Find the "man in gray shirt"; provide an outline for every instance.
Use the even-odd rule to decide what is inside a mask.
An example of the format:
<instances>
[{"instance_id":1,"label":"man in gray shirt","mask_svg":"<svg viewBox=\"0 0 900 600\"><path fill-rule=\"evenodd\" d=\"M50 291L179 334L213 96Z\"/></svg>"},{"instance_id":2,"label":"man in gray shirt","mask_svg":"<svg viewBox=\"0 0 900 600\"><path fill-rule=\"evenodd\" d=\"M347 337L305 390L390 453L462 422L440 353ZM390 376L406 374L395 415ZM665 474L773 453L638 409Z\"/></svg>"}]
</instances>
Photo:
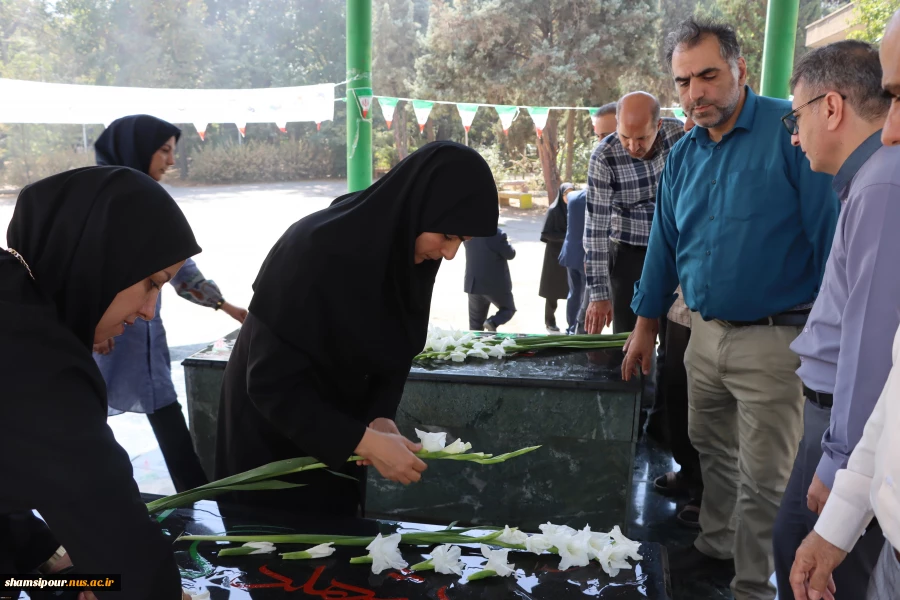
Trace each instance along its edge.
<instances>
[{"instance_id":1,"label":"man in gray shirt","mask_svg":"<svg viewBox=\"0 0 900 600\"><path fill-rule=\"evenodd\" d=\"M865 42L845 40L812 51L798 62L792 80L794 110L782 119L816 171L834 174L833 186L843 205L821 288L802 334L790 346L802 358L798 373L805 387L804 434L774 528L773 542L779 598L793 598L789 577L796 549L813 528L826 503L837 470L845 466L883 389L891 367L891 347L900 319L900 277L897 272L900 245L900 148L881 146L881 130L891 102L881 89L882 72L876 49ZM847 559L833 572L837 600L863 597L884 541L878 526L872 526Z\"/></svg>"}]
</instances>

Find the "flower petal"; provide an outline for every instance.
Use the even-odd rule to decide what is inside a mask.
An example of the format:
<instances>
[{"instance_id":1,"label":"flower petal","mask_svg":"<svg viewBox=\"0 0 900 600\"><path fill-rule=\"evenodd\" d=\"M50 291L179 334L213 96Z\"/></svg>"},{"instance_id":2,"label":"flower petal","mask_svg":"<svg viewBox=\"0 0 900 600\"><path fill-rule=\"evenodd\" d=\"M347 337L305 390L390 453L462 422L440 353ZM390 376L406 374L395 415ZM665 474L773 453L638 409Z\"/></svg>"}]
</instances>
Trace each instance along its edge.
<instances>
[{"instance_id":1,"label":"flower petal","mask_svg":"<svg viewBox=\"0 0 900 600\"><path fill-rule=\"evenodd\" d=\"M415 432L421 441L424 450L431 452L443 451L446 444L446 432L428 433L415 428Z\"/></svg>"}]
</instances>

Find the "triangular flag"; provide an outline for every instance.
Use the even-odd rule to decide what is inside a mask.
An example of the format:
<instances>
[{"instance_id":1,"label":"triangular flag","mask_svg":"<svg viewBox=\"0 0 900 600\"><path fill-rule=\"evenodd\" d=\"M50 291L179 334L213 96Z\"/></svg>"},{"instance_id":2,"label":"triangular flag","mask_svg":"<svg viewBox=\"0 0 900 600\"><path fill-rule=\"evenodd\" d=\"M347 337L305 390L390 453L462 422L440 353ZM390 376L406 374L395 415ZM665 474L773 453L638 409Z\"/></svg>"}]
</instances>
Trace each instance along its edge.
<instances>
[{"instance_id":1,"label":"triangular flag","mask_svg":"<svg viewBox=\"0 0 900 600\"><path fill-rule=\"evenodd\" d=\"M494 106L500 118L504 133L508 135L508 131L513 121L516 117L519 111L518 106L510 106L501 105L497 106Z\"/></svg>"},{"instance_id":2,"label":"triangular flag","mask_svg":"<svg viewBox=\"0 0 900 600\"><path fill-rule=\"evenodd\" d=\"M201 141L205 141L205 135L207 123L192 123L201 139Z\"/></svg>"},{"instance_id":3,"label":"triangular flag","mask_svg":"<svg viewBox=\"0 0 900 600\"><path fill-rule=\"evenodd\" d=\"M675 117L682 121L684 123L686 120L686 116L683 110L678 108L673 109L673 110Z\"/></svg>"},{"instance_id":4,"label":"triangular flag","mask_svg":"<svg viewBox=\"0 0 900 600\"><path fill-rule=\"evenodd\" d=\"M546 125L549 114L549 108L541 107L528 107L528 111L534 123L538 136L542 136L542 132Z\"/></svg>"},{"instance_id":5,"label":"triangular flag","mask_svg":"<svg viewBox=\"0 0 900 600\"><path fill-rule=\"evenodd\" d=\"M428 120L429 116L434 104L433 102L420 100L413 100L412 102L417 121L420 128L420 133L424 133L424 128Z\"/></svg>"},{"instance_id":6,"label":"triangular flag","mask_svg":"<svg viewBox=\"0 0 900 600\"><path fill-rule=\"evenodd\" d=\"M283 133L287 133L286 124L286 122L282 121L280 122L276 122L276 125L281 132Z\"/></svg>"},{"instance_id":7,"label":"triangular flag","mask_svg":"<svg viewBox=\"0 0 900 600\"><path fill-rule=\"evenodd\" d=\"M396 108L399 102L399 99L391 97L377 97L380 107L388 129L390 129L396 112Z\"/></svg>"},{"instance_id":8,"label":"triangular flag","mask_svg":"<svg viewBox=\"0 0 900 600\"><path fill-rule=\"evenodd\" d=\"M477 104L457 104L457 108L463 123L466 132L468 133L473 122L479 107Z\"/></svg>"},{"instance_id":9,"label":"triangular flag","mask_svg":"<svg viewBox=\"0 0 900 600\"><path fill-rule=\"evenodd\" d=\"M245 122L241 122L239 123L235 123L240 133L241 137L244 137L246 132L246 124Z\"/></svg>"}]
</instances>

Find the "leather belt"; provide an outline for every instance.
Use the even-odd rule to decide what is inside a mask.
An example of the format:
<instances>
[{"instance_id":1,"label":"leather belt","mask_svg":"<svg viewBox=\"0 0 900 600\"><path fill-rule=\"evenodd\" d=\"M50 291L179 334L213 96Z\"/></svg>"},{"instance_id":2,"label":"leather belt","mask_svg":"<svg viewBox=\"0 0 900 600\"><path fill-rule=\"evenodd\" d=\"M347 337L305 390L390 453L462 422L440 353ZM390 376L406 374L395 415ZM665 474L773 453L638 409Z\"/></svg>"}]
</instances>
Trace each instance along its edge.
<instances>
[{"instance_id":1,"label":"leather belt","mask_svg":"<svg viewBox=\"0 0 900 600\"><path fill-rule=\"evenodd\" d=\"M753 321L743 321L721 320L721 322L733 327L766 326L802 326L806 324L809 314L808 310L804 312L786 312Z\"/></svg>"},{"instance_id":2,"label":"leather belt","mask_svg":"<svg viewBox=\"0 0 900 600\"><path fill-rule=\"evenodd\" d=\"M833 408L833 395L814 391L804 385L803 390L804 397L814 404L822 408L829 409Z\"/></svg>"}]
</instances>

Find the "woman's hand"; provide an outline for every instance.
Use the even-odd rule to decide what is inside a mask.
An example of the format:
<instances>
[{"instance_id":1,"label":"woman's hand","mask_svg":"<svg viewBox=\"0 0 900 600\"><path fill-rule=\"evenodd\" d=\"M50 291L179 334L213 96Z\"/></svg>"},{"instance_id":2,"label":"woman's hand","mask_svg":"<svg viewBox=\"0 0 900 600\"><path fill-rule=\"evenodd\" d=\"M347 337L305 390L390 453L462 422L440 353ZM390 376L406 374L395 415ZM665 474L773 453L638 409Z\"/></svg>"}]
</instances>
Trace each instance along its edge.
<instances>
[{"instance_id":1,"label":"woman's hand","mask_svg":"<svg viewBox=\"0 0 900 600\"><path fill-rule=\"evenodd\" d=\"M115 345L114 338L110 338L103 342L93 345L93 352L103 355L109 355L113 350Z\"/></svg>"},{"instance_id":2,"label":"woman's hand","mask_svg":"<svg viewBox=\"0 0 900 600\"><path fill-rule=\"evenodd\" d=\"M243 323L248 313L247 309L235 306L226 301L222 305L219 310L221 310L233 318L241 323Z\"/></svg>"},{"instance_id":3,"label":"woman's hand","mask_svg":"<svg viewBox=\"0 0 900 600\"><path fill-rule=\"evenodd\" d=\"M363 462L374 466L384 478L407 485L420 480L422 473L428 466L413 453L421 451L421 445L413 442L398 434L384 433L368 427L355 453L365 458Z\"/></svg>"},{"instance_id":4,"label":"woman's hand","mask_svg":"<svg viewBox=\"0 0 900 600\"><path fill-rule=\"evenodd\" d=\"M370 423L369 428L373 429L378 432L390 434L402 435L393 420L385 418L377 418ZM363 460L357 461L357 465L362 466L372 466L372 461L367 459Z\"/></svg>"}]
</instances>

